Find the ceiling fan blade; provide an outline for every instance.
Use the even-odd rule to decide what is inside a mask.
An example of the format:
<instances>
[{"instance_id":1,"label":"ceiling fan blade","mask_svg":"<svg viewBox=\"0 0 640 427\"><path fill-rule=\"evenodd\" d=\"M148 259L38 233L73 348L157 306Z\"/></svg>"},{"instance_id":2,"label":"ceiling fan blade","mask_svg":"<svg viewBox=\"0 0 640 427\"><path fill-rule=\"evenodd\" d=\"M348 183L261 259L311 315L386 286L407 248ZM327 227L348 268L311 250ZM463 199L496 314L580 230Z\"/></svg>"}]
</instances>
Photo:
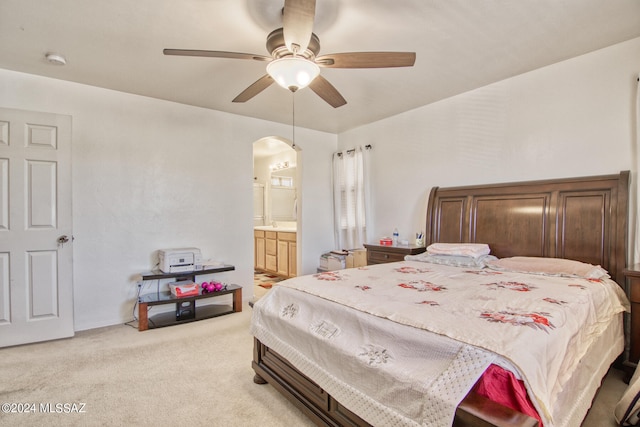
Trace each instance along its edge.
<instances>
[{"instance_id":1,"label":"ceiling fan blade","mask_svg":"<svg viewBox=\"0 0 640 427\"><path fill-rule=\"evenodd\" d=\"M315 14L316 0L285 0L283 14L283 28L285 43L289 51L303 53L307 48L312 34Z\"/></svg>"},{"instance_id":2,"label":"ceiling fan blade","mask_svg":"<svg viewBox=\"0 0 640 427\"><path fill-rule=\"evenodd\" d=\"M163 52L166 55L186 56L205 57L227 58L234 59L246 59L262 61L271 61L273 58L262 55L233 52L218 51L200 50L176 49L164 49Z\"/></svg>"},{"instance_id":3,"label":"ceiling fan blade","mask_svg":"<svg viewBox=\"0 0 640 427\"><path fill-rule=\"evenodd\" d=\"M347 102L337 90L333 85L320 75L319 74L308 86L319 96L334 108L337 108L341 106L346 104Z\"/></svg>"},{"instance_id":4,"label":"ceiling fan blade","mask_svg":"<svg viewBox=\"0 0 640 427\"><path fill-rule=\"evenodd\" d=\"M233 102L241 103L249 100L264 90L271 85L275 81L268 74L263 76L255 82L248 87L233 100Z\"/></svg>"},{"instance_id":5,"label":"ceiling fan blade","mask_svg":"<svg viewBox=\"0 0 640 427\"><path fill-rule=\"evenodd\" d=\"M399 67L406 67L413 66L417 55L413 52L354 52L350 53L338 53L319 56L315 61L319 66L329 68L376 68Z\"/></svg>"}]
</instances>

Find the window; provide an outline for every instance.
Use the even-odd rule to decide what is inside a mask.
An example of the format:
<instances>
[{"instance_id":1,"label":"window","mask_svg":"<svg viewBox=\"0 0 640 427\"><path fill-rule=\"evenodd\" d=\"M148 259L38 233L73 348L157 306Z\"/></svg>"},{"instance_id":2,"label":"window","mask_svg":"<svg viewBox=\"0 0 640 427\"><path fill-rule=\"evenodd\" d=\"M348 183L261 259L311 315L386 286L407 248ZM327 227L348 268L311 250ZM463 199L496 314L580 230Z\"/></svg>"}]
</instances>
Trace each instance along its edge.
<instances>
[{"instance_id":1,"label":"window","mask_svg":"<svg viewBox=\"0 0 640 427\"><path fill-rule=\"evenodd\" d=\"M271 185L274 187L283 187L292 188L293 186L293 178L291 177L279 176L273 176L272 174L271 179Z\"/></svg>"},{"instance_id":2,"label":"window","mask_svg":"<svg viewBox=\"0 0 640 427\"><path fill-rule=\"evenodd\" d=\"M337 249L353 249L361 247L366 241L366 188L367 178L365 156L365 151L360 148L333 154L334 202L334 231Z\"/></svg>"}]
</instances>

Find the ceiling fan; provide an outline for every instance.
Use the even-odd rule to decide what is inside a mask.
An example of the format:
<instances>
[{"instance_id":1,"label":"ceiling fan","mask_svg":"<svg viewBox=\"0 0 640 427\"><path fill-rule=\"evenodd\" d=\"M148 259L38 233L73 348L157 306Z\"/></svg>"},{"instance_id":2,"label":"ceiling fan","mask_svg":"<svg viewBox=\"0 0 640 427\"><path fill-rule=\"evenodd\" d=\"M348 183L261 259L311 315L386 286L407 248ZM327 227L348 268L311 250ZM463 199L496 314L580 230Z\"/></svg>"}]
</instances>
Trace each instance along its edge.
<instances>
[{"instance_id":1,"label":"ceiling fan","mask_svg":"<svg viewBox=\"0 0 640 427\"><path fill-rule=\"evenodd\" d=\"M266 47L271 56L235 52L179 49L164 49L163 54L168 55L244 59L268 62L267 73L247 88L235 98L232 102L246 102L270 86L274 81L293 92L308 85L322 99L335 108L345 105L347 102L334 86L319 74L321 68L372 68L407 67L415 65L415 52L362 52L338 53L318 56L320 49L319 39L313 32L316 0L285 0L283 10L283 27L272 31L267 37Z\"/></svg>"}]
</instances>

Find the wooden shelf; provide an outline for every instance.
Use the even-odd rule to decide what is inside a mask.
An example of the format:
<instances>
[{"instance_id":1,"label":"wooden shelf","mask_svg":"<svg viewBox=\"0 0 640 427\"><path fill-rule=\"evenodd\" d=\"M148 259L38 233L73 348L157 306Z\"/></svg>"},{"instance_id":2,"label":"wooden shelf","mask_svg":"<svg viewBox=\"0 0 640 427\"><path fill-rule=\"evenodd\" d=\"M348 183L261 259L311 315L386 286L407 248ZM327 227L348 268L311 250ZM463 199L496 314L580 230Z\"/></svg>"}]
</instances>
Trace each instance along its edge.
<instances>
[{"instance_id":1,"label":"wooden shelf","mask_svg":"<svg viewBox=\"0 0 640 427\"><path fill-rule=\"evenodd\" d=\"M138 327L139 331L190 322L242 311L242 287L234 284L227 284L224 290L205 293L200 289L198 295L182 297L177 297L168 291L160 291L138 296ZM178 281L189 280L196 282L196 276L235 270L235 266L229 265L186 272L166 273L158 270L142 273L142 280L151 280L174 279ZM212 298L232 294L233 306L225 305L209 304L196 307L196 300ZM175 312L160 313L149 318L148 313L149 306L175 304Z\"/></svg>"},{"instance_id":2,"label":"wooden shelf","mask_svg":"<svg viewBox=\"0 0 640 427\"><path fill-rule=\"evenodd\" d=\"M189 279L195 282L196 276L236 270L233 265L221 265L223 266L214 267L198 270L184 272L166 273L158 269L142 273L142 280L155 280L176 278L180 280Z\"/></svg>"},{"instance_id":3,"label":"wooden shelf","mask_svg":"<svg viewBox=\"0 0 640 427\"><path fill-rule=\"evenodd\" d=\"M207 305L199 306L196 311L193 319L176 320L176 316L175 312L168 312L160 313L150 317L148 320L148 329L153 329L162 327L171 326L220 316L236 312L231 305L221 305L211 304Z\"/></svg>"}]
</instances>

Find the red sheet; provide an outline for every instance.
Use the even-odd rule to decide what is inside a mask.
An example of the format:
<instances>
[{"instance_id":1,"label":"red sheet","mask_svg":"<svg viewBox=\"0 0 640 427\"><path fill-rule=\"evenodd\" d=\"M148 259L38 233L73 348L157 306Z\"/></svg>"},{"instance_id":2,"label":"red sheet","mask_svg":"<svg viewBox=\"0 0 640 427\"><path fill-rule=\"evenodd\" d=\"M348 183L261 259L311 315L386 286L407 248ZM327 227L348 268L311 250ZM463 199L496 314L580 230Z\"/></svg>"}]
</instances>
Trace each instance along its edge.
<instances>
[{"instance_id":1,"label":"red sheet","mask_svg":"<svg viewBox=\"0 0 640 427\"><path fill-rule=\"evenodd\" d=\"M542 421L529 397L523 381L516 379L512 372L506 370L498 366L491 364L475 385L473 391L493 401L523 413L537 419L539 423L540 427L544 427Z\"/></svg>"}]
</instances>

